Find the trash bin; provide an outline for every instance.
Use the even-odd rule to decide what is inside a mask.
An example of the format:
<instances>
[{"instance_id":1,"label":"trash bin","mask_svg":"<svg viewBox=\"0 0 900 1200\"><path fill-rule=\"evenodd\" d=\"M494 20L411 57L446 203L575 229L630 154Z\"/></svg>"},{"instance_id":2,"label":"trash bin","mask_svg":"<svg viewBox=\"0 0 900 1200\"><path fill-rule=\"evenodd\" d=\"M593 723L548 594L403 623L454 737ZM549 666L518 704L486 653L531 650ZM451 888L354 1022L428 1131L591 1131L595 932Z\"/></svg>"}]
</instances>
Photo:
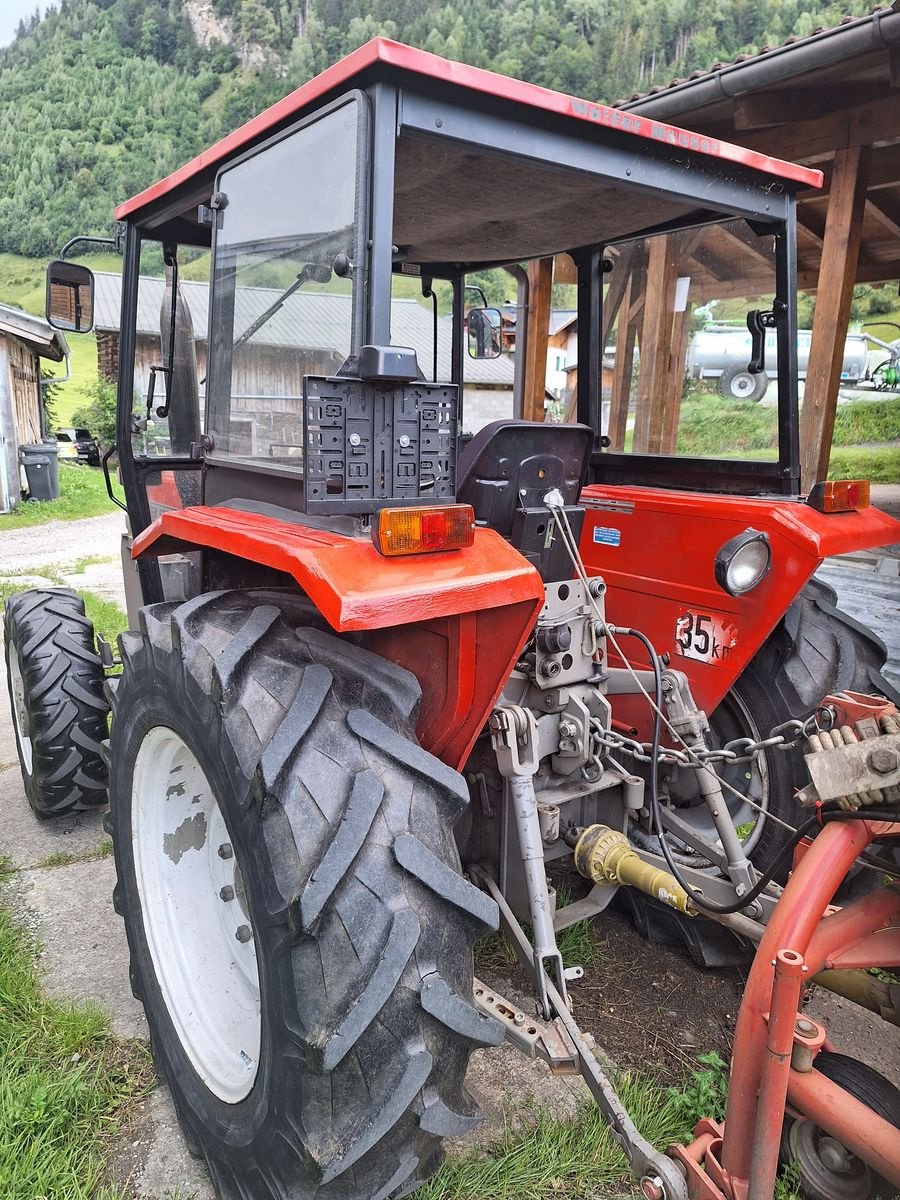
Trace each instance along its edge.
<instances>
[{"instance_id":1,"label":"trash bin","mask_svg":"<svg viewBox=\"0 0 900 1200\"><path fill-rule=\"evenodd\" d=\"M58 445L50 441L37 444L27 444L20 446L20 454L26 475L28 490L31 498L37 500L54 500L60 497L60 489L58 463Z\"/></svg>"}]
</instances>

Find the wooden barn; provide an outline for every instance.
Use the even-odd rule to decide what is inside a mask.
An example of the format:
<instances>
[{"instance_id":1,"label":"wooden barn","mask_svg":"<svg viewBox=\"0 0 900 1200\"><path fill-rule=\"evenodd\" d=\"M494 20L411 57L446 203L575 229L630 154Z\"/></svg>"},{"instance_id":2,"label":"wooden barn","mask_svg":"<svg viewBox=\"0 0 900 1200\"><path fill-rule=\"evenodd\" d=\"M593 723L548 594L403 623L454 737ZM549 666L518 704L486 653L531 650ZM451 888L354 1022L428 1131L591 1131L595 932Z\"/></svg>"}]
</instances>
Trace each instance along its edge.
<instances>
[{"instance_id":1,"label":"wooden barn","mask_svg":"<svg viewBox=\"0 0 900 1200\"><path fill-rule=\"evenodd\" d=\"M21 495L19 447L40 442L46 433L41 392L41 358L59 362L68 357L69 349L64 334L51 328L44 320L5 305L0 305L0 512L7 512L17 507Z\"/></svg>"}]
</instances>

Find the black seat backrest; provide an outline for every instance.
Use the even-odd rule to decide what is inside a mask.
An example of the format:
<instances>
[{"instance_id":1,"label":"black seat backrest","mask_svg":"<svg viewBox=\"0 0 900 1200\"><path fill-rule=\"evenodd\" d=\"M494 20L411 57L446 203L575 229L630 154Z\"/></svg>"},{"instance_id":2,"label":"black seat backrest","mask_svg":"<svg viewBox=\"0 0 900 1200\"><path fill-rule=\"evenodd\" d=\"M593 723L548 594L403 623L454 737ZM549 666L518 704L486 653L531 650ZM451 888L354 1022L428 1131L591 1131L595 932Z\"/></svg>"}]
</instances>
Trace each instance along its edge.
<instances>
[{"instance_id":1,"label":"black seat backrest","mask_svg":"<svg viewBox=\"0 0 900 1200\"><path fill-rule=\"evenodd\" d=\"M511 537L517 511L543 507L543 498L553 487L560 491L567 506L576 504L587 473L594 437L592 428L581 424L563 424L505 420L491 423L478 432L460 454L457 466L456 501L473 505L477 522L486 524L507 538Z\"/></svg>"}]
</instances>

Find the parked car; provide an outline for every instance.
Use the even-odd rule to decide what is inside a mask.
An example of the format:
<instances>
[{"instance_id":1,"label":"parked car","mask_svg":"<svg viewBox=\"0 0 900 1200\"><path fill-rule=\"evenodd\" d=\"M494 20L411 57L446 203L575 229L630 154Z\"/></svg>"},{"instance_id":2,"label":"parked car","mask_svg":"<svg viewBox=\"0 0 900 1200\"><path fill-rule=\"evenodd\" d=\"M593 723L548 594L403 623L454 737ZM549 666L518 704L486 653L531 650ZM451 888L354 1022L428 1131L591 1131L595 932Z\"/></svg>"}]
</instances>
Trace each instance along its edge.
<instances>
[{"instance_id":1,"label":"parked car","mask_svg":"<svg viewBox=\"0 0 900 1200\"><path fill-rule=\"evenodd\" d=\"M751 356L751 335L743 325L711 323L693 335L687 356L686 373L692 379L716 379L719 394L727 398L760 401L765 394L770 380L777 377L775 332L770 332L766 338L766 370L755 375L748 372L748 362ZM840 381L855 387L866 374L867 356L866 335L849 333L846 338ZM798 379L805 380L812 334L810 330L797 330Z\"/></svg>"},{"instance_id":2,"label":"parked car","mask_svg":"<svg viewBox=\"0 0 900 1200\"><path fill-rule=\"evenodd\" d=\"M100 450L98 441L87 429L81 428L68 427L58 429L56 435L60 460L77 461L95 467L100 465Z\"/></svg>"}]
</instances>

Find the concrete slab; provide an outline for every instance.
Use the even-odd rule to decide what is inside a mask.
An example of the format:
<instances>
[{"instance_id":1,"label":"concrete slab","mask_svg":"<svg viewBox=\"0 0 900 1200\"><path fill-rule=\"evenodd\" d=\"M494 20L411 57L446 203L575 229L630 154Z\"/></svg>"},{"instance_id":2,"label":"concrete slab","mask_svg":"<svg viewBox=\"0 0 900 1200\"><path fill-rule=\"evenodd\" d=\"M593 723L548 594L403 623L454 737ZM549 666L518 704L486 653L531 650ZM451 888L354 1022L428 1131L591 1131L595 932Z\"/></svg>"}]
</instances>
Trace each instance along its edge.
<instances>
[{"instance_id":1,"label":"concrete slab","mask_svg":"<svg viewBox=\"0 0 900 1200\"><path fill-rule=\"evenodd\" d=\"M161 1084L138 1108L131 1125L119 1140L110 1167L115 1182L132 1196L141 1200L194 1200L216 1200L216 1195L204 1163L190 1155L180 1131L169 1091L165 1084Z\"/></svg>"},{"instance_id":2,"label":"concrete slab","mask_svg":"<svg viewBox=\"0 0 900 1200\"><path fill-rule=\"evenodd\" d=\"M22 871L17 877L17 890L41 946L40 964L46 994L82 1002L95 1002L110 1015L113 1031L120 1037L149 1038L143 1008L131 995L128 968L129 958L123 923L113 910L111 901L116 872L111 856L57 867Z\"/></svg>"},{"instance_id":3,"label":"concrete slab","mask_svg":"<svg viewBox=\"0 0 900 1200\"><path fill-rule=\"evenodd\" d=\"M75 573L66 572L63 566L62 574L65 585L82 592L88 591L106 600L116 603L124 612L126 605L121 559L118 553L114 558L86 566L82 571Z\"/></svg>"},{"instance_id":4,"label":"concrete slab","mask_svg":"<svg viewBox=\"0 0 900 1200\"><path fill-rule=\"evenodd\" d=\"M7 855L15 868L30 868L45 862L51 856L62 854L78 857L96 852L106 837L102 827L102 812L80 814L43 821L35 817L25 799L18 762L0 768L0 853Z\"/></svg>"}]
</instances>

